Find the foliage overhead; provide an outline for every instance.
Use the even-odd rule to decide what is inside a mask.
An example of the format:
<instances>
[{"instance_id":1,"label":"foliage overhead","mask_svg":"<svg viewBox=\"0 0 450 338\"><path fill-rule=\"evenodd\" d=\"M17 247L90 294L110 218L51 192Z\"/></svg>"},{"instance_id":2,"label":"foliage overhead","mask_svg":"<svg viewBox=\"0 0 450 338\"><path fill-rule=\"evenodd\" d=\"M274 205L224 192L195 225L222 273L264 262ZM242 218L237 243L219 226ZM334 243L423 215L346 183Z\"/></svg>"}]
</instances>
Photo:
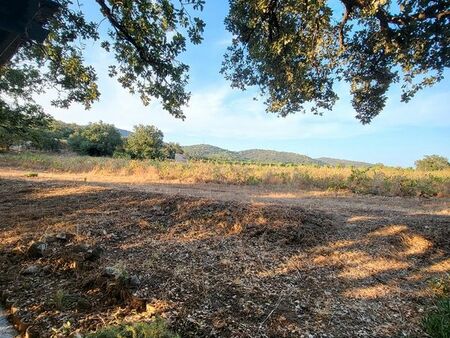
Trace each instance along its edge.
<instances>
[{"instance_id":1,"label":"foliage overhead","mask_svg":"<svg viewBox=\"0 0 450 338\"><path fill-rule=\"evenodd\" d=\"M267 110L285 116L291 113L306 111L310 105L314 113L320 114L332 108L338 98L334 86L337 81L344 80L350 84L353 105L362 123L368 123L384 109L388 90L393 83L401 82L403 102L410 100L416 92L441 80L445 69L449 66L450 44L450 6L447 0L382 0L341 0L336 2L321 0L230 0L230 10L225 22L227 28L233 35L233 41L225 56L222 72L232 85L242 89L256 85L266 98ZM102 19L95 22L89 20L83 2L71 0L59 0L62 9L46 24L50 33L44 44L29 43L20 49L12 61L5 67L0 67L0 102L11 111L25 104L33 104L33 95L54 88L58 94L52 102L57 107L68 107L76 101L89 108L100 96L95 69L86 62L83 52L87 43L97 42L115 58L109 68L109 74L131 93L139 95L146 106L153 97L161 102L164 109L176 117L184 118L183 108L191 95L186 89L189 67L178 59L189 41L194 44L201 43L205 23L194 15L203 9L206 0L96 0L89 3Z\"/></svg>"},{"instance_id":2,"label":"foliage overhead","mask_svg":"<svg viewBox=\"0 0 450 338\"><path fill-rule=\"evenodd\" d=\"M437 155L428 155L421 159L416 161L415 164L417 169L420 170L429 171L442 170L450 168L450 164L447 158Z\"/></svg>"},{"instance_id":3,"label":"foliage overhead","mask_svg":"<svg viewBox=\"0 0 450 338\"><path fill-rule=\"evenodd\" d=\"M331 110L338 98L333 86L336 81L343 80L350 84L353 106L357 113L356 117L363 123L368 123L384 109L389 86L400 81L403 92L401 99L407 103L419 89L435 84L443 78L444 68L449 67L450 45L450 3L445 0L399 0L395 2L391 0L378 1L370 0L341 0L337 2L322 0L305 1L295 0L230 0L230 11L226 21L226 27L233 35L233 41L225 56L222 71L231 82L233 87L244 89L251 86L258 86L262 94L267 97L267 110L283 116L297 112L305 112L308 104L312 104L311 110L319 115L325 110ZM344 10L340 12L339 3Z\"/></svg>"},{"instance_id":4,"label":"foliage overhead","mask_svg":"<svg viewBox=\"0 0 450 338\"><path fill-rule=\"evenodd\" d=\"M127 138L125 146L125 152L130 155L134 159L159 159L163 158L163 134L160 130L153 126L149 125L138 125L133 128L133 133Z\"/></svg>"},{"instance_id":5,"label":"foliage overhead","mask_svg":"<svg viewBox=\"0 0 450 338\"><path fill-rule=\"evenodd\" d=\"M98 156L112 156L116 148L122 145L122 139L120 133L113 125L101 122L97 123L91 123L87 126L75 131L69 138L68 142L71 148L76 152L83 155Z\"/></svg>"},{"instance_id":6,"label":"foliage overhead","mask_svg":"<svg viewBox=\"0 0 450 338\"><path fill-rule=\"evenodd\" d=\"M190 95L186 90L188 66L176 59L185 49L188 38L194 44L201 43L204 24L199 18L191 16L189 10L198 11L203 10L204 0L171 1L167 0L127 0L123 1L109 0L95 0L95 4L103 17L102 22L92 22L87 20L83 5L74 0L59 0L62 9L47 24L50 34L43 45L31 43L20 49L14 59L5 67L0 67L0 88L10 95L25 94L24 87L31 89L23 99L32 100L31 94L50 88L57 89L58 96L52 103L59 107L66 107L75 102L82 103L87 109L100 96L95 68L86 65L83 51L87 42L101 40L101 46L115 57L115 63L109 66L110 76L117 78L121 85L132 93L137 93L146 106L152 97L160 100L165 110L174 116L183 118L182 106L186 104ZM108 36L99 33L108 24ZM33 82L33 88L27 85Z\"/></svg>"}]
</instances>

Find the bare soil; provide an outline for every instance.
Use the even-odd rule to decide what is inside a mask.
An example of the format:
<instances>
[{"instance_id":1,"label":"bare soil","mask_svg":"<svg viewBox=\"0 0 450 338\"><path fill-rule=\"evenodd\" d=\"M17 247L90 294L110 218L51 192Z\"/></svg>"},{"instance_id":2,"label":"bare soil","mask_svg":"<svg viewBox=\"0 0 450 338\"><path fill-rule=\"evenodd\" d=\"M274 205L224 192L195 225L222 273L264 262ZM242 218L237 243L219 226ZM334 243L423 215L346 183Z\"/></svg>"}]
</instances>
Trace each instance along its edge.
<instances>
[{"instance_id":1,"label":"bare soil","mask_svg":"<svg viewBox=\"0 0 450 338\"><path fill-rule=\"evenodd\" d=\"M292 191L287 187L276 189L211 185L186 185L115 182L113 178L93 177L86 181L72 175L40 174L37 178L25 178L22 171L1 170L0 175L0 285L4 298L24 324L42 337L65 336L78 332L86 333L108 324L134 320L148 320L157 315L167 318L171 328L186 337L424 337L420 323L429 302L428 285L430 280L450 272L450 199L438 199L358 196L346 193L333 193ZM29 252L32 242L44 242L47 246L41 258ZM120 273L120 279L104 272L107 266ZM38 268L33 273L23 274L31 265Z\"/></svg>"}]
</instances>

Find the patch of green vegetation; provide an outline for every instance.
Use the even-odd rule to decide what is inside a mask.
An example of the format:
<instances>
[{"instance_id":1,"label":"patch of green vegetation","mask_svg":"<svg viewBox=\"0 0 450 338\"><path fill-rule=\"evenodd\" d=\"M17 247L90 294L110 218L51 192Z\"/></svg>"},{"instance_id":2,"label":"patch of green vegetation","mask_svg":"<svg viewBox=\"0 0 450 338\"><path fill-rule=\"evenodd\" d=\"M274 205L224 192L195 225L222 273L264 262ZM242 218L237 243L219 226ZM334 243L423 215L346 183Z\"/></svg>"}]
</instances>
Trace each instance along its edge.
<instances>
[{"instance_id":1,"label":"patch of green vegetation","mask_svg":"<svg viewBox=\"0 0 450 338\"><path fill-rule=\"evenodd\" d=\"M448 275L444 278L435 280L431 283L431 286L436 295L436 301L432 309L423 320L423 326L426 333L433 338L450 338L450 275Z\"/></svg>"},{"instance_id":2,"label":"patch of green vegetation","mask_svg":"<svg viewBox=\"0 0 450 338\"><path fill-rule=\"evenodd\" d=\"M68 306L70 299L69 295L63 290L60 289L56 291L51 300L51 304L57 309L59 310L63 310Z\"/></svg>"},{"instance_id":3,"label":"patch of green vegetation","mask_svg":"<svg viewBox=\"0 0 450 338\"><path fill-rule=\"evenodd\" d=\"M161 318L156 318L153 322L149 323L141 322L142 323L125 324L114 326L107 327L96 332L87 335L86 338L179 338L180 336L174 333L168 329L166 321Z\"/></svg>"}]
</instances>

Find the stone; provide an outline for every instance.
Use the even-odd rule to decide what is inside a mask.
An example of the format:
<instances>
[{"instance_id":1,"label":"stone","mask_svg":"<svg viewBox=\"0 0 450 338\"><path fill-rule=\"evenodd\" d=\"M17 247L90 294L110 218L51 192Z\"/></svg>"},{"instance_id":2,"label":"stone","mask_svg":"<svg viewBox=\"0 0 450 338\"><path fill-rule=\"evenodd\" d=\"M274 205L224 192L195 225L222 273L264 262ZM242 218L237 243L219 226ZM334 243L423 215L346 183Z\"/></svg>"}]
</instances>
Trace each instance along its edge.
<instances>
[{"instance_id":1,"label":"stone","mask_svg":"<svg viewBox=\"0 0 450 338\"><path fill-rule=\"evenodd\" d=\"M129 285L132 287L138 287L141 283L141 282L138 276L136 275L132 275L131 277L130 275L129 281Z\"/></svg>"},{"instance_id":2,"label":"stone","mask_svg":"<svg viewBox=\"0 0 450 338\"><path fill-rule=\"evenodd\" d=\"M72 240L75 236L75 235L71 233L61 232L55 235L56 239L60 240L61 241L68 241Z\"/></svg>"},{"instance_id":3,"label":"stone","mask_svg":"<svg viewBox=\"0 0 450 338\"><path fill-rule=\"evenodd\" d=\"M90 301L87 298L81 297L77 300L77 308L80 310L86 310L90 309L92 305L91 305Z\"/></svg>"},{"instance_id":4,"label":"stone","mask_svg":"<svg viewBox=\"0 0 450 338\"><path fill-rule=\"evenodd\" d=\"M85 256L85 260L90 261L95 261L100 258L101 254L103 253L103 249L102 248L97 246L98 247L91 248L86 251Z\"/></svg>"},{"instance_id":5,"label":"stone","mask_svg":"<svg viewBox=\"0 0 450 338\"><path fill-rule=\"evenodd\" d=\"M113 267L106 267L103 272L103 276L110 277L115 277L119 276L120 273L117 268Z\"/></svg>"},{"instance_id":6,"label":"stone","mask_svg":"<svg viewBox=\"0 0 450 338\"><path fill-rule=\"evenodd\" d=\"M24 275L33 275L37 274L40 270L39 266L35 265L31 265L20 272Z\"/></svg>"},{"instance_id":7,"label":"stone","mask_svg":"<svg viewBox=\"0 0 450 338\"><path fill-rule=\"evenodd\" d=\"M47 243L43 242L33 242L29 247L27 252L28 256L34 258L38 258L43 257L48 247Z\"/></svg>"}]
</instances>

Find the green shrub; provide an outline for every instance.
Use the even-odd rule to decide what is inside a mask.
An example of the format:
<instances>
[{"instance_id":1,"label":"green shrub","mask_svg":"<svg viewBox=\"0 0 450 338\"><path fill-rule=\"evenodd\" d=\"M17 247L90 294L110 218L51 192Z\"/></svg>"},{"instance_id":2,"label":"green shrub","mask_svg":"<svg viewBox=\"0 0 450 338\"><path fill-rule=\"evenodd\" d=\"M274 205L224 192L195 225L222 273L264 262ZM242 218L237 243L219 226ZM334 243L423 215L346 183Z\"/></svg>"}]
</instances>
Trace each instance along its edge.
<instances>
[{"instance_id":1,"label":"green shrub","mask_svg":"<svg viewBox=\"0 0 450 338\"><path fill-rule=\"evenodd\" d=\"M450 338L450 298L445 298L437 301L436 308L427 315L423 321L423 325L426 333L430 335L433 338Z\"/></svg>"},{"instance_id":2,"label":"green shrub","mask_svg":"<svg viewBox=\"0 0 450 338\"><path fill-rule=\"evenodd\" d=\"M425 156L423 159L415 161L416 168L419 170L430 171L443 170L449 168L450 168L450 164L447 158L437 155L427 155L429 156Z\"/></svg>"},{"instance_id":3,"label":"green shrub","mask_svg":"<svg viewBox=\"0 0 450 338\"><path fill-rule=\"evenodd\" d=\"M447 275L446 277L432 281L431 287L436 296L436 302L433 308L426 316L423 320L423 326L426 333L433 338L450 338L450 275Z\"/></svg>"},{"instance_id":4,"label":"green shrub","mask_svg":"<svg viewBox=\"0 0 450 338\"><path fill-rule=\"evenodd\" d=\"M149 323L140 322L142 323L125 324L114 326L107 327L96 332L87 335L86 338L179 338L179 335L174 333L169 330L165 321L160 318L156 318L153 322Z\"/></svg>"}]
</instances>

